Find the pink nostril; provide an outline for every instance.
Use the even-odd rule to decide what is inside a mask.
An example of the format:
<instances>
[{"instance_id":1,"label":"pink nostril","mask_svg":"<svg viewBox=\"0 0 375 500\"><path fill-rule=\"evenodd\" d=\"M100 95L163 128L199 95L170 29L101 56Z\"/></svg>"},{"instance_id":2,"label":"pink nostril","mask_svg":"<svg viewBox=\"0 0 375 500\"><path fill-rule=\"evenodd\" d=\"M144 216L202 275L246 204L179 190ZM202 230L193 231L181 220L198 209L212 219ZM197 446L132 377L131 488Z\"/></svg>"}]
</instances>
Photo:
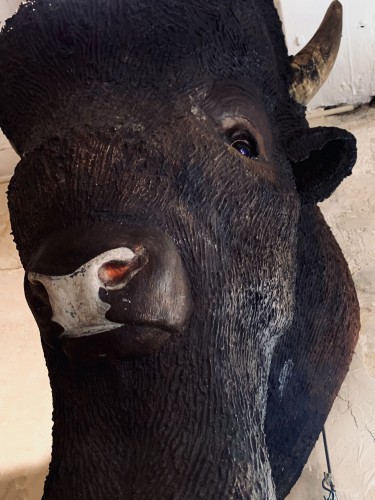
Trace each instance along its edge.
<instances>
[{"instance_id":1,"label":"pink nostril","mask_svg":"<svg viewBox=\"0 0 375 500\"><path fill-rule=\"evenodd\" d=\"M98 275L101 281L106 285L113 286L118 284L123 281L127 274L133 270L134 270L130 263L119 261L112 261L102 265L98 272Z\"/></svg>"},{"instance_id":2,"label":"pink nostril","mask_svg":"<svg viewBox=\"0 0 375 500\"><path fill-rule=\"evenodd\" d=\"M147 250L141 246L137 246L134 250L135 256L130 260L118 260L114 259L104 263L98 270L98 276L102 283L107 287L116 287L120 285L123 286L143 267L144 267L148 260Z\"/></svg>"}]
</instances>

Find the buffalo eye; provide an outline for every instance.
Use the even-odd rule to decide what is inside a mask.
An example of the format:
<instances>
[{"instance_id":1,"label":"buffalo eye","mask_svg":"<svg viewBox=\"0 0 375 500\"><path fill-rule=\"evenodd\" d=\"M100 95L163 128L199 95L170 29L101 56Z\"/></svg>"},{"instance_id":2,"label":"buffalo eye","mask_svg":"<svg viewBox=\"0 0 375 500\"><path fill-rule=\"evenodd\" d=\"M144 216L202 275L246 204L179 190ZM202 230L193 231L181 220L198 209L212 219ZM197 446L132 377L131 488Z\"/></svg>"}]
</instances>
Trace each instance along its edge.
<instances>
[{"instance_id":1,"label":"buffalo eye","mask_svg":"<svg viewBox=\"0 0 375 500\"><path fill-rule=\"evenodd\" d=\"M256 159L259 155L259 148L256 140L248 132L246 135L242 134L238 137L231 137L231 146L235 149L242 155L249 158Z\"/></svg>"}]
</instances>

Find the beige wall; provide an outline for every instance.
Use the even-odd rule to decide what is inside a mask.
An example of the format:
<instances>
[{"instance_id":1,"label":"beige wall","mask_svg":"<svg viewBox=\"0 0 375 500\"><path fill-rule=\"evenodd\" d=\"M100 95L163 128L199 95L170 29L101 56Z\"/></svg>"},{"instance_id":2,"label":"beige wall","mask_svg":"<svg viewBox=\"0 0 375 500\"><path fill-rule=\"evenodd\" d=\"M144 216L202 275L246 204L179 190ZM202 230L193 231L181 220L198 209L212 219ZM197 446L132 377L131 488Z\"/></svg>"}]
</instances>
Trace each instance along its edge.
<instances>
[{"instance_id":1,"label":"beige wall","mask_svg":"<svg viewBox=\"0 0 375 500\"><path fill-rule=\"evenodd\" d=\"M322 208L348 260L357 288L362 309L362 331L360 341L349 373L327 422L327 432L330 445L331 457L340 500L375 500L375 271L375 110L363 109L351 115L330 118L330 123L351 129L358 138L359 160L354 173L337 191L332 198L323 204ZM6 184L0 184L0 328L0 500L37 500L40 496L49 458L51 438L51 398L47 375L36 326L24 300L22 287L23 275L9 232L9 223L5 200ZM325 465L322 443L318 442L300 480L288 500L315 500L323 498L323 492L320 485ZM0 161L10 161L9 152L0 149Z\"/></svg>"},{"instance_id":2,"label":"beige wall","mask_svg":"<svg viewBox=\"0 0 375 500\"><path fill-rule=\"evenodd\" d=\"M13 243L10 236L9 218L6 206L6 194L7 184L2 183L0 189L0 360L0 500L35 500L40 498L44 479L49 460L51 440L51 397L47 373L40 345L38 330L23 296L23 272ZM2 150L0 158L4 155Z\"/></svg>"},{"instance_id":3,"label":"beige wall","mask_svg":"<svg viewBox=\"0 0 375 500\"><path fill-rule=\"evenodd\" d=\"M19 6L22 0L1 0L0 9L0 26L10 17L15 13Z\"/></svg>"},{"instance_id":4,"label":"beige wall","mask_svg":"<svg viewBox=\"0 0 375 500\"><path fill-rule=\"evenodd\" d=\"M326 428L329 443L332 466L338 491L338 500L375 500L375 110L366 108L353 114L331 117L325 122L313 122L311 126L330 125L346 128L357 136L359 158L353 173L321 207L346 257L354 279L361 306L361 331L360 338L349 373L342 387L327 421ZM300 480L287 500L315 500L323 497L320 485L324 470L326 470L322 440L320 439L312 454Z\"/></svg>"}]
</instances>

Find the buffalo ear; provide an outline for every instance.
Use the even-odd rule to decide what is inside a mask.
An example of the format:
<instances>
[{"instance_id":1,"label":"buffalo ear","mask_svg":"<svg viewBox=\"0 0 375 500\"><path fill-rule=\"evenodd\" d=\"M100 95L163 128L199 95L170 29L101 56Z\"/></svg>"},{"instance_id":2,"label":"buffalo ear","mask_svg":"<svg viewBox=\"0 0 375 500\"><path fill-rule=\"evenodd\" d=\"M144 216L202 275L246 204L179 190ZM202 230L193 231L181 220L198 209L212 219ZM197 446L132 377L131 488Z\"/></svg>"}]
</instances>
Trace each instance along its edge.
<instances>
[{"instance_id":1,"label":"buffalo ear","mask_svg":"<svg viewBox=\"0 0 375 500\"><path fill-rule=\"evenodd\" d=\"M332 127L319 127L295 132L294 137L289 140L286 148L288 157L291 162L297 189L304 204L310 204L320 202L329 197L339 185L346 176L350 175L357 158L356 141L355 137L347 131Z\"/></svg>"}]
</instances>

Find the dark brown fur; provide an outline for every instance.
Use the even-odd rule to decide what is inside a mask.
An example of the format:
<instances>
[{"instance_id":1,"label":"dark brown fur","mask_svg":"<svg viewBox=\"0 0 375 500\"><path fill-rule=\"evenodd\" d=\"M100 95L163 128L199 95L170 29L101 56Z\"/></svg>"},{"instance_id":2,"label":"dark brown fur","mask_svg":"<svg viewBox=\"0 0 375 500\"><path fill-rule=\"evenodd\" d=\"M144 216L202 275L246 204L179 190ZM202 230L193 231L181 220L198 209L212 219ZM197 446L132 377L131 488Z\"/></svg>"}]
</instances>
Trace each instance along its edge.
<instances>
[{"instance_id":1,"label":"dark brown fur","mask_svg":"<svg viewBox=\"0 0 375 500\"><path fill-rule=\"evenodd\" d=\"M315 204L328 196L351 170L355 161L355 140L349 133L336 129L308 129L303 109L289 97L289 62L278 17L271 1L204 1L36 0L23 6L8 24L0 37L0 125L22 156L9 190L9 204L15 240L26 272L35 270L32 263L53 233L69 246L86 231L92 232L95 245L100 246L102 224L118 225L120 235L130 228L146 232L153 227L173 240L182 259L192 296L192 316L184 332L175 335L152 356L131 360L115 359L96 365L77 364L59 348L53 350L45 339L53 330L48 302L43 307L29 281L25 281L26 296L40 327L54 400L54 445L44 498L56 500L76 498L95 499L183 500L283 498L300 474L348 368L358 333L358 306L351 277L341 253ZM228 115L238 123L245 118L261 152L256 160L242 157L232 146L232 130L224 123ZM69 267L62 247L62 273Z\"/></svg>"}]
</instances>

